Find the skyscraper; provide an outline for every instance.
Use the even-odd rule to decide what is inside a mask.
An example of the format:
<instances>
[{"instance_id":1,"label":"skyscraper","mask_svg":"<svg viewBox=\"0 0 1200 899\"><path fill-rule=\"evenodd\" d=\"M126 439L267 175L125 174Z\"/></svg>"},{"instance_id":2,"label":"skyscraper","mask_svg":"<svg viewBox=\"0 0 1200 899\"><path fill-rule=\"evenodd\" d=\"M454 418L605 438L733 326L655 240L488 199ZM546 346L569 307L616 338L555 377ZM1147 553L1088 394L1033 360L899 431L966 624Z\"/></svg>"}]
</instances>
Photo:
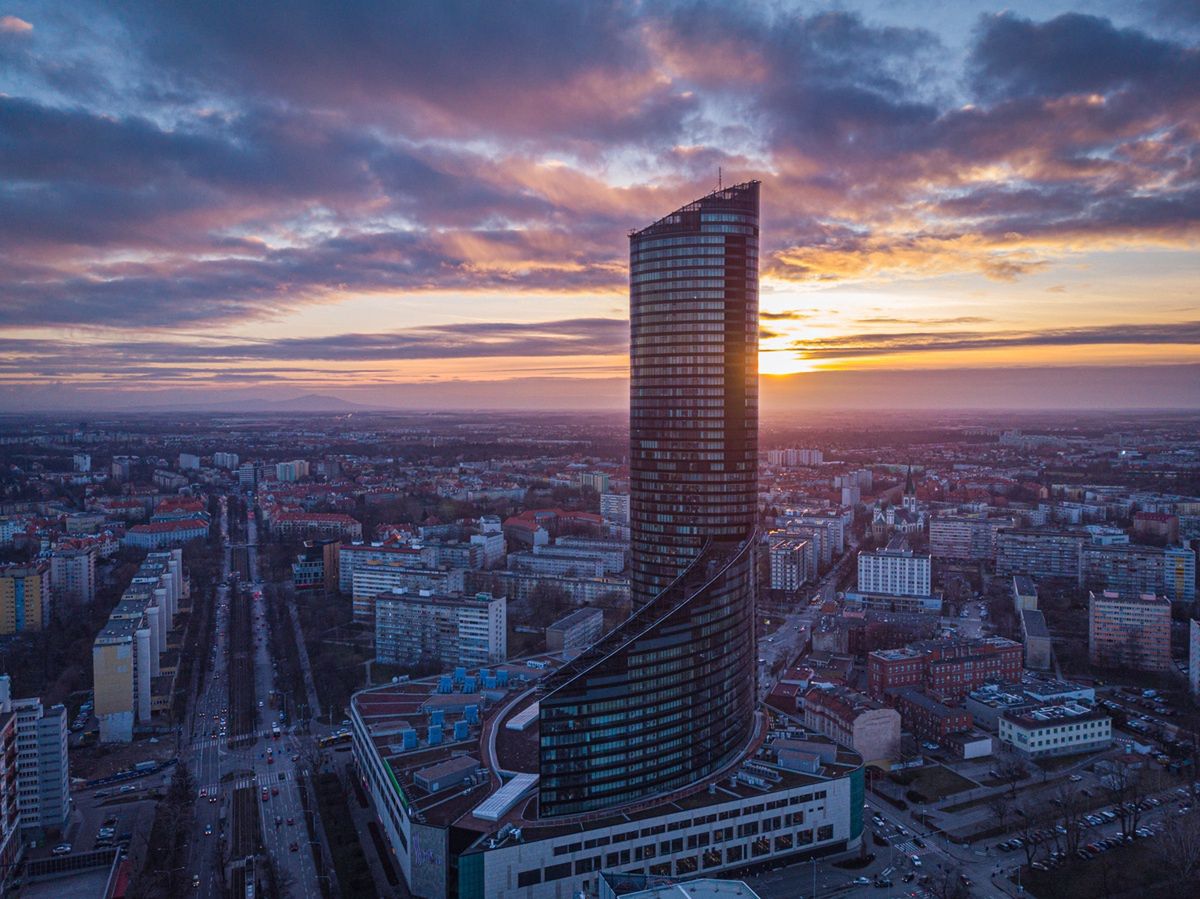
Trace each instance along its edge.
<instances>
[{"instance_id":1,"label":"skyscraper","mask_svg":"<svg viewBox=\"0 0 1200 899\"><path fill-rule=\"evenodd\" d=\"M630 418L632 593L635 607L651 600L693 561L707 541L742 540L755 526L757 493L759 182L753 181L711 193L630 236L631 397Z\"/></svg>"},{"instance_id":2,"label":"skyscraper","mask_svg":"<svg viewBox=\"0 0 1200 899\"><path fill-rule=\"evenodd\" d=\"M755 699L754 593L754 536L757 511L758 181L712 192L631 236L631 526L633 616L543 682L539 713L540 741L539 816L579 815L624 805L685 787L737 759L752 734Z\"/></svg>"}]
</instances>

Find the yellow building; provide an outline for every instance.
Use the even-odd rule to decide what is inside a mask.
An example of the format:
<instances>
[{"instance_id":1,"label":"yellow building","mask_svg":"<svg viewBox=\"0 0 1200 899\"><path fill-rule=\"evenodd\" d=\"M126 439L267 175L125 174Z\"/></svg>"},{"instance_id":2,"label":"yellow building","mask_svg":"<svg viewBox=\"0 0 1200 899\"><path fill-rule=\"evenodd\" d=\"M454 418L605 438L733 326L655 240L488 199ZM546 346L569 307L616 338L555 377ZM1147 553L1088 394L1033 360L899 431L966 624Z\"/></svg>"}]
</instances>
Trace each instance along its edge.
<instances>
[{"instance_id":1,"label":"yellow building","mask_svg":"<svg viewBox=\"0 0 1200 899\"><path fill-rule=\"evenodd\" d=\"M23 565L9 565L0 567L0 635L11 635L28 631L42 631L50 626L50 565L43 560L35 563Z\"/></svg>"}]
</instances>

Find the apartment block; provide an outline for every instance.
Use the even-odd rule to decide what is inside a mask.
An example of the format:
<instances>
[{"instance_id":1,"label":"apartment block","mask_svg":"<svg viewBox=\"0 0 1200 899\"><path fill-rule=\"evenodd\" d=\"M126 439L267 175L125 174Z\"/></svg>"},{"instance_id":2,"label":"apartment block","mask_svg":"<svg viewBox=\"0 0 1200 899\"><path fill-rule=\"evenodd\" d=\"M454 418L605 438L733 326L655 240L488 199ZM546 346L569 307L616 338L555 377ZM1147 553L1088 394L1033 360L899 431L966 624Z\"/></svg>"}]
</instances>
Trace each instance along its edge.
<instances>
[{"instance_id":1,"label":"apartment block","mask_svg":"<svg viewBox=\"0 0 1200 899\"><path fill-rule=\"evenodd\" d=\"M809 563L813 554L811 542L802 538L788 535L772 535L769 545L770 589L790 593L798 592L816 573L814 564L810 570Z\"/></svg>"},{"instance_id":2,"label":"apartment block","mask_svg":"<svg viewBox=\"0 0 1200 899\"><path fill-rule=\"evenodd\" d=\"M167 636L186 590L181 549L149 553L93 643L94 712L100 722L100 742L131 742L136 724L150 724L154 707L153 683L161 673L160 656L167 649ZM168 683L164 688L168 693L174 688Z\"/></svg>"},{"instance_id":3,"label":"apartment block","mask_svg":"<svg viewBox=\"0 0 1200 899\"><path fill-rule=\"evenodd\" d=\"M460 594L464 589L464 571L460 569L434 569L385 561L369 561L360 564L356 563L353 571L351 592L354 621L371 624L375 619L375 599L381 594L398 590L414 592L425 590L441 595Z\"/></svg>"},{"instance_id":4,"label":"apartment block","mask_svg":"<svg viewBox=\"0 0 1200 899\"><path fill-rule=\"evenodd\" d=\"M1163 595L1175 602L1192 603L1195 599L1195 554L1187 547L1173 546L1162 547L1131 544L1086 545L1081 549L1079 579L1079 588L1095 591L1113 591L1118 593Z\"/></svg>"},{"instance_id":5,"label":"apartment block","mask_svg":"<svg viewBox=\"0 0 1200 899\"><path fill-rule=\"evenodd\" d=\"M870 594L906 596L928 596L931 588L931 556L915 554L909 546L906 538L902 535L891 538L885 549L872 552L861 552L858 557L858 591Z\"/></svg>"},{"instance_id":6,"label":"apartment block","mask_svg":"<svg viewBox=\"0 0 1200 899\"><path fill-rule=\"evenodd\" d=\"M43 559L29 564L9 565L0 566L0 636L8 636L22 633L45 630L49 627L52 603L51 582L51 565Z\"/></svg>"},{"instance_id":7,"label":"apartment block","mask_svg":"<svg viewBox=\"0 0 1200 899\"><path fill-rule=\"evenodd\" d=\"M997 540L996 575L1003 577L1023 574L1036 578L1078 579L1080 568L1080 551L1084 544L1090 542L1090 536L1085 530L1076 531L1038 528L1028 529L1000 529Z\"/></svg>"},{"instance_id":8,"label":"apartment block","mask_svg":"<svg viewBox=\"0 0 1200 899\"><path fill-rule=\"evenodd\" d=\"M1089 598L1089 659L1092 664L1107 667L1120 667L1153 672L1170 670L1171 666L1170 638L1171 604L1165 597L1148 594L1121 594L1114 591L1091 592Z\"/></svg>"},{"instance_id":9,"label":"apartment block","mask_svg":"<svg viewBox=\"0 0 1200 899\"><path fill-rule=\"evenodd\" d=\"M437 661L443 668L483 666L503 662L507 659L506 599L482 593L471 596L454 596L438 595L427 589L410 593L406 591L381 593L375 599L375 641L377 661L405 666Z\"/></svg>"},{"instance_id":10,"label":"apartment block","mask_svg":"<svg viewBox=\"0 0 1200 899\"><path fill-rule=\"evenodd\" d=\"M17 803L22 833L35 837L49 832L58 833L65 827L70 807L66 708L60 704L46 709L40 698L12 699L11 682L8 675L0 675L0 712L15 714L16 723L17 773Z\"/></svg>"},{"instance_id":11,"label":"apartment block","mask_svg":"<svg viewBox=\"0 0 1200 899\"><path fill-rule=\"evenodd\" d=\"M61 545L53 550L50 561L51 569L51 587L55 601L81 607L89 606L94 602L96 586L96 561L98 552L95 544L88 544L79 546Z\"/></svg>"}]
</instances>

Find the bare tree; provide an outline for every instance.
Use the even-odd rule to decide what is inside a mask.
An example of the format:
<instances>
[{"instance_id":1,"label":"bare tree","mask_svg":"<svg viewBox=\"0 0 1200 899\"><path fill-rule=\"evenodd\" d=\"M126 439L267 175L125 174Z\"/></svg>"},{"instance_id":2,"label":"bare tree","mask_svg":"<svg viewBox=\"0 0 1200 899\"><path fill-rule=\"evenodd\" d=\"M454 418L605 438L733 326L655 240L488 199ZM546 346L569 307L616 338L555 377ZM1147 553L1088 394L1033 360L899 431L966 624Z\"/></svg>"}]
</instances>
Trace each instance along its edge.
<instances>
[{"instance_id":1,"label":"bare tree","mask_svg":"<svg viewBox=\"0 0 1200 899\"><path fill-rule=\"evenodd\" d=\"M997 826L1002 833L1005 829L1005 825L1010 815L1012 809L1013 803L1012 797L1004 793L997 793L990 797L987 803L987 808L995 818Z\"/></svg>"},{"instance_id":2,"label":"bare tree","mask_svg":"<svg viewBox=\"0 0 1200 899\"><path fill-rule=\"evenodd\" d=\"M1153 851L1166 867L1184 885L1194 885L1200 890L1200 809L1193 808L1183 815L1177 817L1152 842Z\"/></svg>"},{"instance_id":3,"label":"bare tree","mask_svg":"<svg viewBox=\"0 0 1200 899\"><path fill-rule=\"evenodd\" d=\"M1062 826L1064 833L1061 834L1065 852L1072 854L1077 851L1081 842L1084 826L1083 820L1086 810L1083 798L1074 784L1064 780L1059 784L1054 797L1060 810L1058 823ZM1057 844L1060 834L1055 830L1055 841Z\"/></svg>"},{"instance_id":4,"label":"bare tree","mask_svg":"<svg viewBox=\"0 0 1200 899\"><path fill-rule=\"evenodd\" d=\"M1000 780L1009 787L1010 796L1015 798L1017 785L1027 774L1027 770L1022 762L1014 756L1008 756L999 763L996 770Z\"/></svg>"},{"instance_id":5,"label":"bare tree","mask_svg":"<svg viewBox=\"0 0 1200 899\"><path fill-rule=\"evenodd\" d=\"M963 871L962 867L957 865L946 865L933 873L929 882L924 887L934 899L966 899L969 895L969 889L962 879Z\"/></svg>"}]
</instances>

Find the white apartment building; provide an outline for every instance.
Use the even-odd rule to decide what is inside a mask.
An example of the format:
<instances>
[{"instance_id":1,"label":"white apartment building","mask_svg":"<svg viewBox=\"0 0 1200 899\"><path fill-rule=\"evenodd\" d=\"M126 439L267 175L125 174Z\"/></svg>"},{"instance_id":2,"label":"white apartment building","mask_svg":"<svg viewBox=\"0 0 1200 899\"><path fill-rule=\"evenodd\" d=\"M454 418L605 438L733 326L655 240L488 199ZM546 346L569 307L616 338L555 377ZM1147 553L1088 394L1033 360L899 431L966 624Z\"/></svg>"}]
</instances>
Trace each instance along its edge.
<instances>
[{"instance_id":1,"label":"white apartment building","mask_svg":"<svg viewBox=\"0 0 1200 899\"><path fill-rule=\"evenodd\" d=\"M922 555L914 554L903 537L893 537L884 550L860 553L858 557L858 591L862 593L903 596L928 596L931 588L931 560L928 554Z\"/></svg>"},{"instance_id":2,"label":"white apartment building","mask_svg":"<svg viewBox=\"0 0 1200 899\"><path fill-rule=\"evenodd\" d=\"M40 698L12 699L9 675L0 675L0 712L11 712L16 715L17 781L17 806L20 816L20 828L28 835L35 835L48 830L59 831L65 826L69 812L69 783L66 708L59 704L45 710Z\"/></svg>"},{"instance_id":3,"label":"white apartment building","mask_svg":"<svg viewBox=\"0 0 1200 899\"><path fill-rule=\"evenodd\" d=\"M178 468L181 470L198 470L201 466L201 458L198 454L186 453L180 453L178 457Z\"/></svg>"},{"instance_id":4,"label":"white apartment building","mask_svg":"<svg viewBox=\"0 0 1200 899\"><path fill-rule=\"evenodd\" d=\"M51 588L56 603L64 602L81 606L90 606L95 599L96 581L96 562L97 550L94 545L79 547L66 547L53 550L51 558Z\"/></svg>"},{"instance_id":5,"label":"white apartment building","mask_svg":"<svg viewBox=\"0 0 1200 899\"><path fill-rule=\"evenodd\" d=\"M435 595L431 590L403 591L378 594L375 600L375 640L377 660L384 663L410 665L433 660L440 662L444 668L484 666L504 662L507 657L506 599L483 592L472 596Z\"/></svg>"},{"instance_id":6,"label":"white apartment building","mask_svg":"<svg viewBox=\"0 0 1200 899\"><path fill-rule=\"evenodd\" d=\"M607 522L623 525L629 524L630 508L630 494L603 493L600 497L600 515Z\"/></svg>"}]
</instances>

